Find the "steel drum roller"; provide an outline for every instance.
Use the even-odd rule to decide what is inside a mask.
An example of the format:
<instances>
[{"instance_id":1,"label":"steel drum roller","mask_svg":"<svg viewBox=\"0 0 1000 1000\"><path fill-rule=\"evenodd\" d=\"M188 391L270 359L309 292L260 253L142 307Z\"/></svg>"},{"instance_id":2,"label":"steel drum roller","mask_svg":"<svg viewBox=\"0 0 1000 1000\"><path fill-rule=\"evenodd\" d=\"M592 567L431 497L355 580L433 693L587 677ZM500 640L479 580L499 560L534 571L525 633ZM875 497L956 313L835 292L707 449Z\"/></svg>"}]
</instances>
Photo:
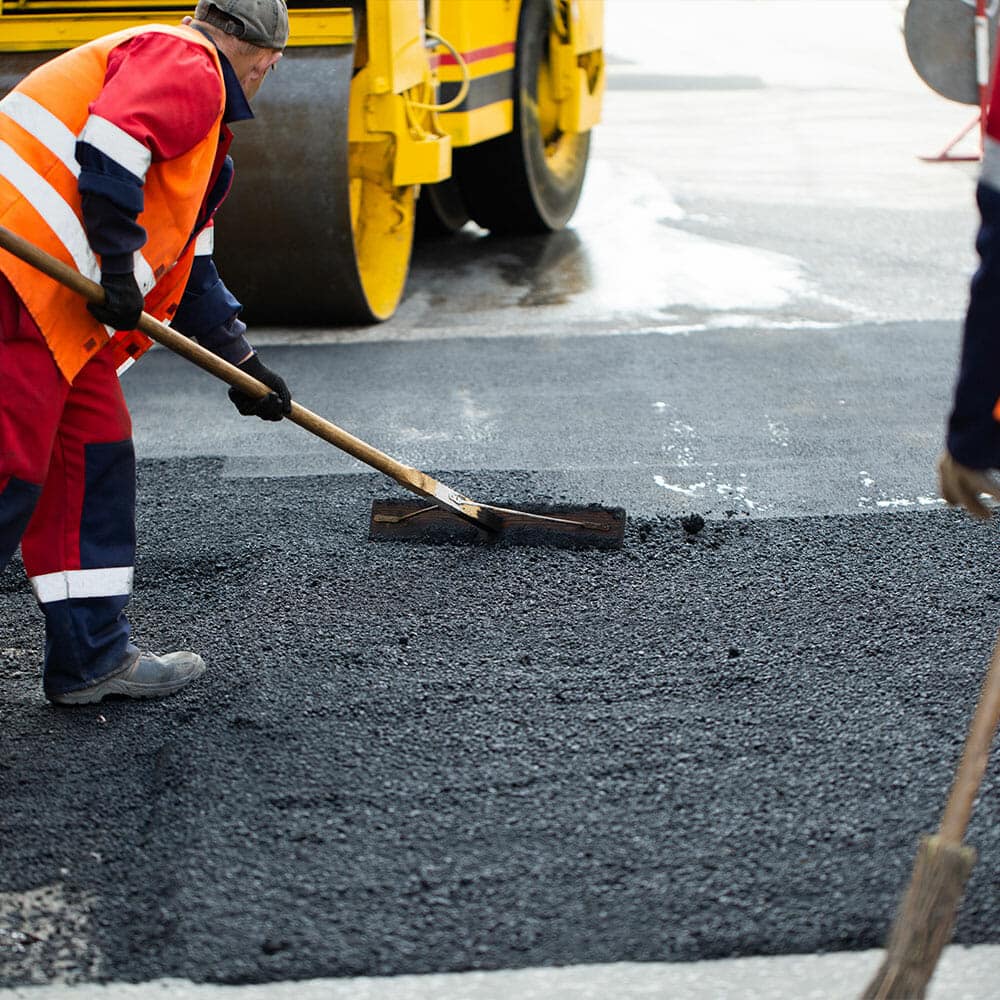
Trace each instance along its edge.
<instances>
[{"instance_id":1,"label":"steel drum roller","mask_svg":"<svg viewBox=\"0 0 1000 1000\"><path fill-rule=\"evenodd\" d=\"M392 187L392 148L389 141L348 144L348 118L353 67L353 46L289 49L254 99L255 121L235 124L232 154L237 168L233 189L217 217L215 258L224 281L245 305L244 317L251 326L263 323L321 324L335 322L366 323L391 316L403 291L413 239L415 189Z\"/></svg>"}]
</instances>

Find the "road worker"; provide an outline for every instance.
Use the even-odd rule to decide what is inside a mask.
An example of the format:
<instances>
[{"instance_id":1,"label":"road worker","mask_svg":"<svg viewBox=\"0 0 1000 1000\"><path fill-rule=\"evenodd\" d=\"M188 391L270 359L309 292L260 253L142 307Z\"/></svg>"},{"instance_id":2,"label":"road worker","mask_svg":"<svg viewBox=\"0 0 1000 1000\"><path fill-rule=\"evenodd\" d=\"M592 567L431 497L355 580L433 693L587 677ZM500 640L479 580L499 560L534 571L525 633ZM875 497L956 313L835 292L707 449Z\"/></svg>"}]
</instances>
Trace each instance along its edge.
<instances>
[{"instance_id":1,"label":"road worker","mask_svg":"<svg viewBox=\"0 0 1000 1000\"><path fill-rule=\"evenodd\" d=\"M69 705L96 702L110 694L147 698L171 694L202 674L206 666L198 654L184 651L158 655L140 651L131 641L125 610L132 587L135 541L135 465L130 419L117 375L152 343L134 329L144 308L274 390L261 399L230 389L230 397L241 413L276 421L291 411L286 382L265 366L246 339L239 304L219 278L211 254L214 215L232 183L229 124L251 118L249 103L288 42L288 16L284 0L201 0L179 26L150 25L116 32L57 56L28 75L0 103L0 223L102 284L105 302L92 306L4 251L0 251L0 571L21 545L23 563L46 622L43 686L49 701Z\"/></svg>"},{"instance_id":2,"label":"road worker","mask_svg":"<svg viewBox=\"0 0 1000 1000\"><path fill-rule=\"evenodd\" d=\"M977 188L977 200L981 220L976 245L980 264L972 280L965 322L959 370L947 429L946 446L938 462L939 493L949 504L963 507L977 520L988 520L992 513L981 498L984 494L1000 501L1000 487L991 470L1000 469L1000 303L1000 102L993 100L990 105L986 125L982 163Z\"/></svg>"}]
</instances>

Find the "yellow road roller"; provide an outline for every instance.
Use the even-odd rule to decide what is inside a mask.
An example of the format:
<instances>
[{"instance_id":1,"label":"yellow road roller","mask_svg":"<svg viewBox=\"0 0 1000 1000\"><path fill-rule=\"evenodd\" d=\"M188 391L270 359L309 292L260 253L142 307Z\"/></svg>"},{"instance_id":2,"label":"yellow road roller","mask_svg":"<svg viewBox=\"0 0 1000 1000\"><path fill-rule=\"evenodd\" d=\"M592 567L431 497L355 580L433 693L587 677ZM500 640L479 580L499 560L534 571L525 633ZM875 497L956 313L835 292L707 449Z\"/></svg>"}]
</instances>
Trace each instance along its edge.
<instances>
[{"instance_id":1,"label":"yellow road roller","mask_svg":"<svg viewBox=\"0 0 1000 1000\"><path fill-rule=\"evenodd\" d=\"M404 292L415 231L454 233L470 220L490 232L512 235L560 230L570 219L583 186L591 129L599 120L605 81L603 53L603 0L354 0L321 6L290 1L290 47L254 102L256 121L236 128L237 183L218 220L215 255L222 275L242 300L251 323L369 323L391 317ZM190 0L0 0L0 96L49 56L109 32L138 23L176 23L195 6Z\"/></svg>"}]
</instances>

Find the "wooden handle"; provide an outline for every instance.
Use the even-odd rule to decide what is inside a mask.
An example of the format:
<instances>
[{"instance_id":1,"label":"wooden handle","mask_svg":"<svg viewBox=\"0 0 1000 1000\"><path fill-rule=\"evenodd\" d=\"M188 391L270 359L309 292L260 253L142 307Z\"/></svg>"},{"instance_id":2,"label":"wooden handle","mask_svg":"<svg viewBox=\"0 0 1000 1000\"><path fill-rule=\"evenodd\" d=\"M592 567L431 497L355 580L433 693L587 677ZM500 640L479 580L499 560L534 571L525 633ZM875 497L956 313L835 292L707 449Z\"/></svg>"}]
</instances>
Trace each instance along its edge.
<instances>
[{"instance_id":1,"label":"wooden handle","mask_svg":"<svg viewBox=\"0 0 1000 1000\"><path fill-rule=\"evenodd\" d=\"M437 483L429 476L401 463L325 419L293 401L289 419L308 431L390 477L406 488L423 496L433 496ZM226 383L252 396L263 397L272 391L269 387L143 311L137 328L158 343L180 355ZM104 291L102 287L79 272L6 228L0 226L0 246L96 305L104 302Z\"/></svg>"},{"instance_id":2,"label":"wooden handle","mask_svg":"<svg viewBox=\"0 0 1000 1000\"><path fill-rule=\"evenodd\" d=\"M994 647L990 665L983 683L979 699L970 727L963 752L939 826L939 836L945 842L956 845L962 842L987 765L990 749L1000 722L1000 634Z\"/></svg>"}]
</instances>

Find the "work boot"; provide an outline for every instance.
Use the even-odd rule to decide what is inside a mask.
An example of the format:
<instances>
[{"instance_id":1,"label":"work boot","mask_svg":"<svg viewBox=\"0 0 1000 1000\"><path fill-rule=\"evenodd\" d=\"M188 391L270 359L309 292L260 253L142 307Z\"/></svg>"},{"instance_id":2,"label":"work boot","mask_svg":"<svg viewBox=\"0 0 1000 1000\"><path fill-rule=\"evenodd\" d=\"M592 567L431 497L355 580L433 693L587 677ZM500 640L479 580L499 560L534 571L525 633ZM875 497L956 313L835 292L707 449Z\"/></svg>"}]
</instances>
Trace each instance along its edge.
<instances>
[{"instance_id":1,"label":"work boot","mask_svg":"<svg viewBox=\"0 0 1000 1000\"><path fill-rule=\"evenodd\" d=\"M108 695L120 695L132 698L156 698L171 695L201 675L206 668L202 658L193 652L180 651L159 655L137 652L129 654L122 668L86 687L66 693L50 695L51 700L61 705L74 705L96 703Z\"/></svg>"}]
</instances>

